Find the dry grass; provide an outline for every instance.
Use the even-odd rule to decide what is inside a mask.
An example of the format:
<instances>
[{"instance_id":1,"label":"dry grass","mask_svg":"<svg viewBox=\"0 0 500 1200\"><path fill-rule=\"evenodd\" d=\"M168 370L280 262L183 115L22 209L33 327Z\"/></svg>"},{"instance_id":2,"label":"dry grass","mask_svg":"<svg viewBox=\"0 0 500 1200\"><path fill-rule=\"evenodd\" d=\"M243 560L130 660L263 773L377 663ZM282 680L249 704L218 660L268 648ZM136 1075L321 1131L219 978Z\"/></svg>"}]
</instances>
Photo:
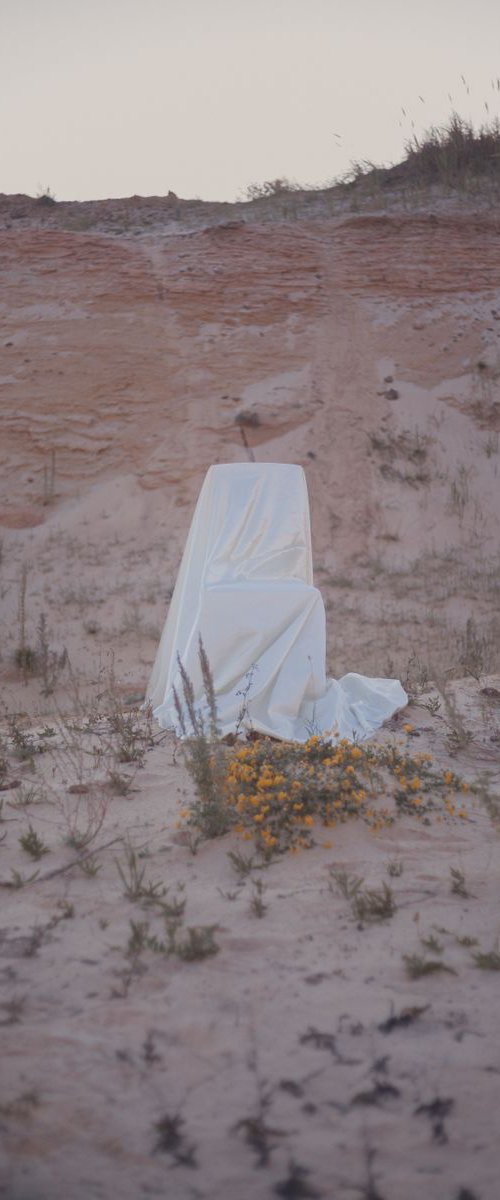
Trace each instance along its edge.
<instances>
[{"instance_id":1,"label":"dry grass","mask_svg":"<svg viewBox=\"0 0 500 1200\"><path fill-rule=\"evenodd\" d=\"M456 112L452 112L446 123L439 126L432 126L421 136L414 135L405 145L405 157L397 165L387 168L379 167L369 161L354 162L345 176L339 182L347 189L364 190L368 187L382 192L400 187L429 187L433 185L459 189L470 187L476 181L500 182L500 124L497 117L485 123L478 129Z\"/></svg>"}]
</instances>

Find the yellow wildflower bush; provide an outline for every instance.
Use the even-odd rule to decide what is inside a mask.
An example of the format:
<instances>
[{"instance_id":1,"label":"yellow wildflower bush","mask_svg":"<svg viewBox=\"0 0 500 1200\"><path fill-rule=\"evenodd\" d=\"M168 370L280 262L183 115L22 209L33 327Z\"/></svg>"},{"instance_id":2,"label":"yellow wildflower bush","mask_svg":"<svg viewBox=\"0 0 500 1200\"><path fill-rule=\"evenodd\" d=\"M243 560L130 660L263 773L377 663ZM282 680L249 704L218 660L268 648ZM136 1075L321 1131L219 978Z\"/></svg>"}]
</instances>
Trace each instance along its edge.
<instances>
[{"instance_id":1,"label":"yellow wildflower bush","mask_svg":"<svg viewBox=\"0 0 500 1200\"><path fill-rule=\"evenodd\" d=\"M319 825L330 829L351 818L361 819L376 832L406 814L428 824L433 812L446 819L467 814L455 795L465 788L460 778L452 772L434 769L430 754L411 755L399 745L359 745L344 739L335 744L314 735L305 743L278 742L262 736L239 748L228 747L222 799L227 813L227 825L254 841L258 850L266 857L315 844L314 831ZM196 825L196 801L191 812L190 823Z\"/></svg>"},{"instance_id":2,"label":"yellow wildflower bush","mask_svg":"<svg viewBox=\"0 0 500 1200\"><path fill-rule=\"evenodd\" d=\"M468 787L452 770L440 771L433 766L432 756L426 753L411 754L399 744L354 743L346 739L333 742L314 734L306 743L280 742L256 735L246 744L227 745L220 739L213 681L208 660L200 637L199 654L206 698L206 719L195 709L193 685L179 662L184 702L174 693L179 723L183 735L185 763L194 781L196 794L189 809L188 824L206 837L221 836L232 828L246 840L253 840L264 857L313 846L315 825L331 828L353 817L364 821L376 832L393 823L398 816L409 815L428 825L433 814L440 820L468 816L459 795ZM408 723L402 727L408 735L414 728Z\"/></svg>"}]
</instances>

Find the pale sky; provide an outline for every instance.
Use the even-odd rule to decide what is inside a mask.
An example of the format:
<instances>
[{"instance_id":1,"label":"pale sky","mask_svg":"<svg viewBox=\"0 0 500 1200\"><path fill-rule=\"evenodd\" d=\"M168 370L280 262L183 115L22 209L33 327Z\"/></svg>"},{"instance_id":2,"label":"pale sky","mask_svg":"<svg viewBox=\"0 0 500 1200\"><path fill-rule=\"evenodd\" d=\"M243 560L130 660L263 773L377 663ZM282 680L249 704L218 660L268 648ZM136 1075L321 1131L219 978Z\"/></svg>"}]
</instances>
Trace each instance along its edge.
<instances>
[{"instance_id":1,"label":"pale sky","mask_svg":"<svg viewBox=\"0 0 500 1200\"><path fill-rule=\"evenodd\" d=\"M241 198L248 184L284 176L304 183L320 185L347 171L352 160L366 159L385 164L400 160L413 119L416 133L447 119L452 107L478 124L490 116L500 116L500 94L495 85L500 72L500 0L300 0L0 0L0 91L1 115L0 192L32 194L48 186L59 200L166 194L170 188L181 197L226 200Z\"/></svg>"}]
</instances>

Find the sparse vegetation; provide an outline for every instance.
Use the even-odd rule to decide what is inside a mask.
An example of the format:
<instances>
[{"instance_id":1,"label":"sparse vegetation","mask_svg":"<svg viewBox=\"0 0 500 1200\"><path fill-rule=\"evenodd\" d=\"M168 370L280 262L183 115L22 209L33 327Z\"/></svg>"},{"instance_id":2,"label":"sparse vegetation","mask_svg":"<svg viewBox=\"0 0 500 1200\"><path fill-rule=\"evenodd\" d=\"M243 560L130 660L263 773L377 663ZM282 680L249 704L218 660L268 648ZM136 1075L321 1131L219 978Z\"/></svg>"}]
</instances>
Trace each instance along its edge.
<instances>
[{"instance_id":1,"label":"sparse vegetation","mask_svg":"<svg viewBox=\"0 0 500 1200\"><path fill-rule=\"evenodd\" d=\"M54 192L47 186L40 185L36 195L36 200L39 205L43 207L53 207L56 203L56 198Z\"/></svg>"},{"instance_id":2,"label":"sparse vegetation","mask_svg":"<svg viewBox=\"0 0 500 1200\"><path fill-rule=\"evenodd\" d=\"M388 884L384 881L380 888L367 888L363 886L363 880L358 877L351 877L344 871L333 868L330 872L331 878L341 895L348 900L354 917L362 924L388 920L393 916L396 910L394 895Z\"/></svg>"},{"instance_id":3,"label":"sparse vegetation","mask_svg":"<svg viewBox=\"0 0 500 1200\"><path fill-rule=\"evenodd\" d=\"M250 904L250 910L251 914L258 918L263 918L267 910L267 906L264 900L264 885L262 879L255 879L253 882L253 889Z\"/></svg>"},{"instance_id":4,"label":"sparse vegetation","mask_svg":"<svg viewBox=\"0 0 500 1200\"><path fill-rule=\"evenodd\" d=\"M286 178L278 178L274 180L265 181L261 183L253 183L247 186L246 191L246 199L251 201L256 200L283 196L300 190L300 185L291 181Z\"/></svg>"},{"instance_id":5,"label":"sparse vegetation","mask_svg":"<svg viewBox=\"0 0 500 1200\"><path fill-rule=\"evenodd\" d=\"M165 938L150 932L149 922L130 920L130 933L127 945L126 956L133 960L146 950L166 957L173 956L187 962L193 962L218 954L219 948L214 935L218 925L201 925L182 928L182 914L176 918L165 918Z\"/></svg>"},{"instance_id":6,"label":"sparse vegetation","mask_svg":"<svg viewBox=\"0 0 500 1200\"><path fill-rule=\"evenodd\" d=\"M86 849L97 837L105 821L107 809L107 799L105 793L99 790L95 793L82 794L76 793L76 801L71 797L66 797L56 802L65 822L67 829L65 841L68 846L78 851Z\"/></svg>"},{"instance_id":7,"label":"sparse vegetation","mask_svg":"<svg viewBox=\"0 0 500 1200\"><path fill-rule=\"evenodd\" d=\"M386 479L397 479L404 483L416 486L427 483L429 479L429 470L424 465L428 458L430 438L417 429L399 432L388 428L373 430L368 436L371 449L380 456L380 472Z\"/></svg>"},{"instance_id":8,"label":"sparse vegetation","mask_svg":"<svg viewBox=\"0 0 500 1200\"><path fill-rule=\"evenodd\" d=\"M14 655L16 665L22 672L25 679L36 669L36 651L27 643L27 624L26 603L28 576L28 565L24 563L21 570L18 601L18 643Z\"/></svg>"},{"instance_id":9,"label":"sparse vegetation","mask_svg":"<svg viewBox=\"0 0 500 1200\"><path fill-rule=\"evenodd\" d=\"M255 858L253 854L247 855L239 851L228 851L228 858L233 868L239 879L243 879L250 874L256 863Z\"/></svg>"},{"instance_id":10,"label":"sparse vegetation","mask_svg":"<svg viewBox=\"0 0 500 1200\"><path fill-rule=\"evenodd\" d=\"M156 1139L153 1152L167 1154L171 1158L173 1166L193 1168L197 1168L196 1149L195 1143L188 1141L183 1130L185 1122L179 1113L166 1114L155 1123L154 1128L156 1135Z\"/></svg>"},{"instance_id":11,"label":"sparse vegetation","mask_svg":"<svg viewBox=\"0 0 500 1200\"><path fill-rule=\"evenodd\" d=\"M433 974L441 973L456 974L455 970L439 959L427 959L415 953L413 954L404 954L403 959L405 963L407 974L409 978L415 980Z\"/></svg>"},{"instance_id":12,"label":"sparse vegetation","mask_svg":"<svg viewBox=\"0 0 500 1200\"><path fill-rule=\"evenodd\" d=\"M140 864L135 849L129 842L125 846L125 863L123 864L116 858L115 863L124 888L124 894L128 900L135 901L139 899L156 900L162 899L166 893L166 888L161 881L154 882L145 880L147 864Z\"/></svg>"},{"instance_id":13,"label":"sparse vegetation","mask_svg":"<svg viewBox=\"0 0 500 1200\"><path fill-rule=\"evenodd\" d=\"M488 639L480 633L473 617L468 617L464 633L460 639L460 663L466 673L470 675L479 682L483 673L487 669L488 655Z\"/></svg>"},{"instance_id":14,"label":"sparse vegetation","mask_svg":"<svg viewBox=\"0 0 500 1200\"><path fill-rule=\"evenodd\" d=\"M218 953L219 949L215 936L217 925L210 925L194 927L188 927L182 937L177 936L178 927L176 924L175 929L172 952L183 961L192 962L213 956Z\"/></svg>"},{"instance_id":15,"label":"sparse vegetation","mask_svg":"<svg viewBox=\"0 0 500 1200\"><path fill-rule=\"evenodd\" d=\"M46 616L42 611L40 615L37 630L37 646L35 657L36 672L41 676L42 684L42 695L47 696L53 694L60 676L67 664L68 659L67 652L65 648L58 652L51 648Z\"/></svg>"},{"instance_id":16,"label":"sparse vegetation","mask_svg":"<svg viewBox=\"0 0 500 1200\"><path fill-rule=\"evenodd\" d=\"M475 180L498 182L500 175L500 124L497 118L484 123L479 129L456 112L452 112L447 122L440 126L433 126L421 136L414 135L405 145L405 156L399 164L388 168L378 167L368 161L353 163L344 180L344 186L351 189L363 190L369 186L381 189L413 187L429 187L436 184L446 189L464 189L472 185Z\"/></svg>"},{"instance_id":17,"label":"sparse vegetation","mask_svg":"<svg viewBox=\"0 0 500 1200\"><path fill-rule=\"evenodd\" d=\"M482 970L495 971L500 971L500 953L497 947L492 950L487 952L481 951L475 952L472 956L477 967Z\"/></svg>"},{"instance_id":18,"label":"sparse vegetation","mask_svg":"<svg viewBox=\"0 0 500 1200\"><path fill-rule=\"evenodd\" d=\"M49 852L49 848L38 835L31 824L30 824L26 833L20 836L19 841L21 848L35 860L38 861L41 857Z\"/></svg>"},{"instance_id":19,"label":"sparse vegetation","mask_svg":"<svg viewBox=\"0 0 500 1200\"><path fill-rule=\"evenodd\" d=\"M208 731L206 731L203 715L196 708L193 686L179 658L178 662L182 685L182 700L174 689L175 702L180 730L184 738L183 747L187 768L193 779L196 790L196 799L190 810L189 821L205 838L217 837L227 832L233 822L233 816L225 800L225 780L226 774L225 749L220 740L218 719L213 680L201 637L199 641L199 654L208 718Z\"/></svg>"},{"instance_id":20,"label":"sparse vegetation","mask_svg":"<svg viewBox=\"0 0 500 1200\"><path fill-rule=\"evenodd\" d=\"M404 686L409 698L409 703L416 703L420 702L422 695L428 691L430 682L429 670L414 650L410 656L406 669L406 673L403 680Z\"/></svg>"},{"instance_id":21,"label":"sparse vegetation","mask_svg":"<svg viewBox=\"0 0 500 1200\"><path fill-rule=\"evenodd\" d=\"M451 481L450 486L448 504L447 508L449 513L458 516L460 522L462 522L466 508L470 498L469 486L470 470L464 464L460 464L455 476Z\"/></svg>"},{"instance_id":22,"label":"sparse vegetation","mask_svg":"<svg viewBox=\"0 0 500 1200\"><path fill-rule=\"evenodd\" d=\"M450 867L451 886L451 892L465 899L473 898L466 885L465 873L462 869L455 867Z\"/></svg>"},{"instance_id":23,"label":"sparse vegetation","mask_svg":"<svg viewBox=\"0 0 500 1200\"><path fill-rule=\"evenodd\" d=\"M44 804L47 800L47 794L45 789L39 784L26 784L17 788L13 799L8 801L9 806L15 810L21 811L33 806Z\"/></svg>"},{"instance_id":24,"label":"sparse vegetation","mask_svg":"<svg viewBox=\"0 0 500 1200\"><path fill-rule=\"evenodd\" d=\"M102 865L94 855L88 855L83 857L79 865L80 869L84 875L90 878L95 878L101 869Z\"/></svg>"}]
</instances>

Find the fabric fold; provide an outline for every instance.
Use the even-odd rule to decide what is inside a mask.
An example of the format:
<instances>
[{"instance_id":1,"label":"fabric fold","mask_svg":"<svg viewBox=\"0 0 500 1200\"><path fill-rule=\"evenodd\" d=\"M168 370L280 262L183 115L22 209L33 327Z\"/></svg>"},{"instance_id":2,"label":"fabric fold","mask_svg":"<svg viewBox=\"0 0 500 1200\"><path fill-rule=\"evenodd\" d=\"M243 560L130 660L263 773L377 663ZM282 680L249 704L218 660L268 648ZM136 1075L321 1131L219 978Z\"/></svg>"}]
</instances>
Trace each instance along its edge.
<instances>
[{"instance_id":1,"label":"fabric fold","mask_svg":"<svg viewBox=\"0 0 500 1200\"><path fill-rule=\"evenodd\" d=\"M211 466L202 486L146 695L160 727L180 729L174 698L174 688L182 703L183 692L178 657L193 686L196 706L202 714L207 709L199 658L199 637L203 642L213 677L221 734L249 729L287 740L304 741L314 732L334 739L342 737L359 740L370 735L393 712L407 703L407 696L399 680L374 678L351 673L338 680L325 679L325 612L320 592L313 586L312 557L307 487L303 469L296 465L247 463Z\"/></svg>"}]
</instances>

